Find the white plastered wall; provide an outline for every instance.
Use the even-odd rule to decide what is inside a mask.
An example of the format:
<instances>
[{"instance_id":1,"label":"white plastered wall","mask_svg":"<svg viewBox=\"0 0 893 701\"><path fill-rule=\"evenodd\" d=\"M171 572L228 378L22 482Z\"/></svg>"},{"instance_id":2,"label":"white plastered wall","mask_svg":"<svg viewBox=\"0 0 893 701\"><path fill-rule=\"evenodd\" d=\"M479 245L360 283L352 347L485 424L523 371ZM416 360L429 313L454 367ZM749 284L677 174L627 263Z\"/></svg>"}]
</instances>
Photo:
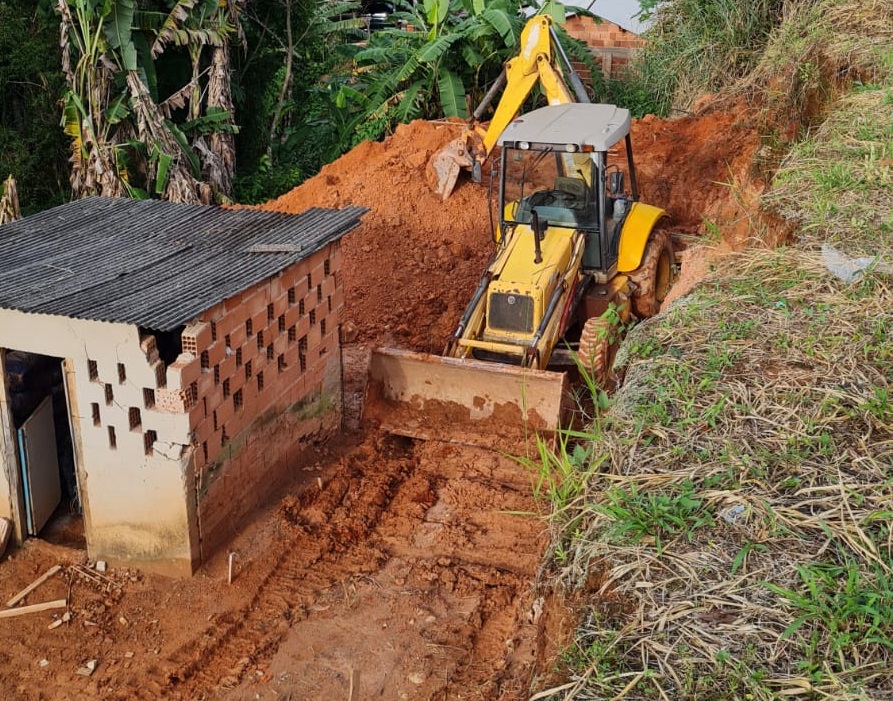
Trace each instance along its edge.
<instances>
[{"instance_id":1,"label":"white plastered wall","mask_svg":"<svg viewBox=\"0 0 893 701\"><path fill-rule=\"evenodd\" d=\"M94 559L151 564L151 568L189 574L196 559L193 483L188 413L166 413L147 408L144 389L157 390L157 373L141 346L137 326L74 319L0 309L0 348L65 358L78 484L83 502L88 555ZM18 521L19 483L10 414L6 405L6 387L0 389L0 515ZM158 435L149 456L145 446L145 432L153 431ZM139 409L140 427L131 429L130 408ZM117 448L110 448L109 427L114 427ZM95 362L96 378L91 380L89 361ZM119 363L124 366L125 380L119 381ZM100 416L95 426L94 405ZM112 398L109 402L106 384L110 387Z\"/></svg>"}]
</instances>

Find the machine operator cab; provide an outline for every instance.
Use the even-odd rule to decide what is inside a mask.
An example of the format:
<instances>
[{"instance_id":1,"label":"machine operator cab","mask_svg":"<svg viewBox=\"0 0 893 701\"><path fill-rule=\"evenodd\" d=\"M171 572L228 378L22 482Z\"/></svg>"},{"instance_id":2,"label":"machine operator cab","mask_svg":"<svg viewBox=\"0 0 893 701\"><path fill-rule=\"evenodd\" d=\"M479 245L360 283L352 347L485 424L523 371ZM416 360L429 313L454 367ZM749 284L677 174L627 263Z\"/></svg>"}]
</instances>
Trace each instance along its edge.
<instances>
[{"instance_id":1,"label":"machine operator cab","mask_svg":"<svg viewBox=\"0 0 893 701\"><path fill-rule=\"evenodd\" d=\"M578 103L541 108L515 119L505 130L499 140L502 150L500 193L501 231L507 232L519 224L533 228L538 239L548 227L561 227L575 230L586 238L583 260L583 269L610 276L616 268L620 233L630 202L638 198L629 141L630 114L628 110L611 105ZM629 176L631 194L623 195L624 173ZM615 149L623 138L627 140L625 149Z\"/></svg>"}]
</instances>

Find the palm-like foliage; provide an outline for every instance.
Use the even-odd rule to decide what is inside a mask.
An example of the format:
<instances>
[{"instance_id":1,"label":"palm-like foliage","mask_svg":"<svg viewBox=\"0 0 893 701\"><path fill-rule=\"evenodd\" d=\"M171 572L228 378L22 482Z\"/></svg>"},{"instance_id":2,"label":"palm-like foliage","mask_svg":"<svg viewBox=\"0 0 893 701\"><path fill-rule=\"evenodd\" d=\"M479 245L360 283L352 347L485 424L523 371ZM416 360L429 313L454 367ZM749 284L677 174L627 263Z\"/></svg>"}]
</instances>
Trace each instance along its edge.
<instances>
[{"instance_id":1,"label":"palm-like foliage","mask_svg":"<svg viewBox=\"0 0 893 701\"><path fill-rule=\"evenodd\" d=\"M63 69L68 87L65 98L65 131L72 139L72 186L75 197L90 194L147 196L151 194L176 201L207 202L214 196L228 196L234 163L228 65L229 38L238 32L239 0L177 0L137 10L135 0L57 0L62 28ZM156 67L168 50L187 54L191 70L187 82L160 101Z\"/></svg>"},{"instance_id":2,"label":"palm-like foliage","mask_svg":"<svg viewBox=\"0 0 893 701\"><path fill-rule=\"evenodd\" d=\"M356 76L337 85L336 104L352 115L346 126L348 146L366 138L379 138L397 123L419 118L468 118L471 105L477 105L489 84L497 77L505 61L518 53L520 35L527 19L522 12L523 0L425 0L419 3L402 0L398 4L399 11L391 17L398 26L373 33L367 46L356 54ZM600 79L600 70L585 46L556 27L567 52L585 64L594 78ZM558 25L563 23L566 6L557 2L542 3L540 11L552 15ZM592 16L589 11L572 6L573 11Z\"/></svg>"},{"instance_id":3,"label":"palm-like foliage","mask_svg":"<svg viewBox=\"0 0 893 701\"><path fill-rule=\"evenodd\" d=\"M338 86L338 101L341 106L360 106L349 126L358 139L377 137L395 123L417 118L468 117L468 102L481 94L484 86L496 77L504 61L514 53L523 23L519 0L430 0L414 3L404 1L398 3L399 11L391 17L399 25L373 33L367 46L356 54L358 73L357 80Z\"/></svg>"}]
</instances>

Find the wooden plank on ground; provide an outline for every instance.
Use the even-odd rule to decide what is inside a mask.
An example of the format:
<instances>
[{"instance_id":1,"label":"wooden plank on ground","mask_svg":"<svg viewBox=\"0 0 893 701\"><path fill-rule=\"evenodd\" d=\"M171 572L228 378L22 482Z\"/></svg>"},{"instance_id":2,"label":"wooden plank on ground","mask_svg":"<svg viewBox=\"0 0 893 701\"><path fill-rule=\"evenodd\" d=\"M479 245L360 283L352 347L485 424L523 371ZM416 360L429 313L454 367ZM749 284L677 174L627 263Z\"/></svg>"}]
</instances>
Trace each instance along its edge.
<instances>
[{"instance_id":1,"label":"wooden plank on ground","mask_svg":"<svg viewBox=\"0 0 893 701\"><path fill-rule=\"evenodd\" d=\"M67 605L67 599L60 599L51 601L9 609L0 610L0 619L14 617L27 614L34 613L57 608L65 608Z\"/></svg>"},{"instance_id":2,"label":"wooden plank on ground","mask_svg":"<svg viewBox=\"0 0 893 701\"><path fill-rule=\"evenodd\" d=\"M31 592L56 573L61 570L61 565L58 564L50 568L50 569L6 602L6 607L12 607Z\"/></svg>"}]
</instances>

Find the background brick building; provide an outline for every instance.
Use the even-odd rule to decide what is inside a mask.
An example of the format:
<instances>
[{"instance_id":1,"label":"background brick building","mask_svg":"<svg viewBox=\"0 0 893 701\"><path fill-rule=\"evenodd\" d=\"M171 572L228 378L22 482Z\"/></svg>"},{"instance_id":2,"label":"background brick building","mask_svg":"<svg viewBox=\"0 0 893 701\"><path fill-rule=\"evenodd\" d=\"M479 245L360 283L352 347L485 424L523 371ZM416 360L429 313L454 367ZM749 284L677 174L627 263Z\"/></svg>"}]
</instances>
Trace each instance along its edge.
<instances>
[{"instance_id":1,"label":"background brick building","mask_svg":"<svg viewBox=\"0 0 893 701\"><path fill-rule=\"evenodd\" d=\"M574 14L566 18L565 28L569 35L586 43L599 63L605 78L620 78L637 50L643 47L646 42L642 37L617 23L604 18L599 21L592 18Z\"/></svg>"}]
</instances>

